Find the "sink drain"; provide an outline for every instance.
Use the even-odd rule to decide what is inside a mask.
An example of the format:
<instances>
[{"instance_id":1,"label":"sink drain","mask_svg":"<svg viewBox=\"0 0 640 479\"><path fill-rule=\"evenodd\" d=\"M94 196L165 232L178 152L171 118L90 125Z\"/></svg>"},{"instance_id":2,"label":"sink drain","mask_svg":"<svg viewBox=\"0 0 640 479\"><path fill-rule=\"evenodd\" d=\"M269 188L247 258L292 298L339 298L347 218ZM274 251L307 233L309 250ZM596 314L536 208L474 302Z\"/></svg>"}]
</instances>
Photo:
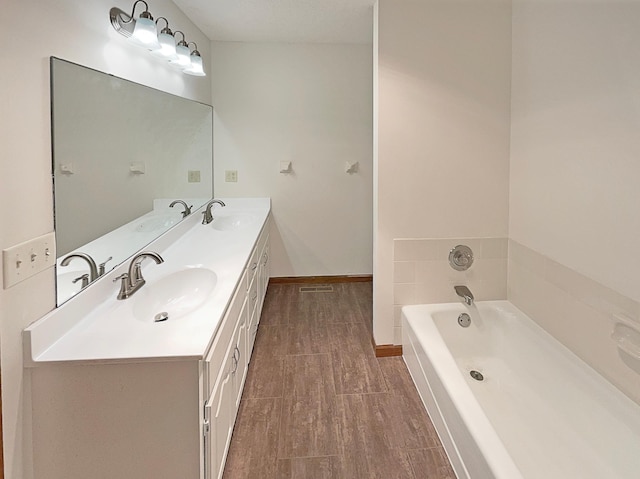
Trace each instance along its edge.
<instances>
[{"instance_id":1,"label":"sink drain","mask_svg":"<svg viewBox=\"0 0 640 479\"><path fill-rule=\"evenodd\" d=\"M483 381L484 377L480 372L475 370L471 370L470 373L471 377L476 380L479 381Z\"/></svg>"},{"instance_id":2,"label":"sink drain","mask_svg":"<svg viewBox=\"0 0 640 479\"><path fill-rule=\"evenodd\" d=\"M156 314L154 318L154 322L161 322L166 321L169 317L168 313L166 312L161 312L157 314Z\"/></svg>"}]
</instances>

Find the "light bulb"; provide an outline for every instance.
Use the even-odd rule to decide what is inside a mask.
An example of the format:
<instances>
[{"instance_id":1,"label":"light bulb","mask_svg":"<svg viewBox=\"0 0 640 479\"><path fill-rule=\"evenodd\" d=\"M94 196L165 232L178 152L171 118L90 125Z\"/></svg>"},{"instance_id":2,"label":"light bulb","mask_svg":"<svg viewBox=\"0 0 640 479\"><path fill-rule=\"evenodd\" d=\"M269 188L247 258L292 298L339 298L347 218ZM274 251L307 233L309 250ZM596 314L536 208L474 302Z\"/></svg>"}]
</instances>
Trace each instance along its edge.
<instances>
[{"instance_id":1,"label":"light bulb","mask_svg":"<svg viewBox=\"0 0 640 479\"><path fill-rule=\"evenodd\" d=\"M147 48L151 50L157 49L160 45L158 41L156 26L151 15L147 12L143 12L137 20L131 39L131 42L139 46Z\"/></svg>"},{"instance_id":2,"label":"light bulb","mask_svg":"<svg viewBox=\"0 0 640 479\"><path fill-rule=\"evenodd\" d=\"M165 29L158 36L159 47L151 52L153 55L170 60L174 60L177 59L175 39L171 34L166 32Z\"/></svg>"},{"instance_id":3,"label":"light bulb","mask_svg":"<svg viewBox=\"0 0 640 479\"><path fill-rule=\"evenodd\" d=\"M191 67L184 70L184 73L195 76L206 76L206 75L203 69L203 62L201 57L197 51L194 51L191 55Z\"/></svg>"},{"instance_id":4,"label":"light bulb","mask_svg":"<svg viewBox=\"0 0 640 479\"><path fill-rule=\"evenodd\" d=\"M177 59L170 61L171 65L181 69L189 68L191 64L190 51L188 47L184 41L181 41L176 47L176 51Z\"/></svg>"}]
</instances>

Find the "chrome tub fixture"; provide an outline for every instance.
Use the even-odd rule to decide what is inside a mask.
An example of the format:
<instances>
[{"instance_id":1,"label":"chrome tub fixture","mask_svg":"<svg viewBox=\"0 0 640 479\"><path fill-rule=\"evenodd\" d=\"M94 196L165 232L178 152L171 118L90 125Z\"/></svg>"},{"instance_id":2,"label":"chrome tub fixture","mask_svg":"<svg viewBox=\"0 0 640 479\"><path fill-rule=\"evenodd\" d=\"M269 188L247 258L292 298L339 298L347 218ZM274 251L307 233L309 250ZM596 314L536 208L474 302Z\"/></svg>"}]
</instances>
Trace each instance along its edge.
<instances>
[{"instance_id":1,"label":"chrome tub fixture","mask_svg":"<svg viewBox=\"0 0 640 479\"><path fill-rule=\"evenodd\" d=\"M472 305L474 301L474 297L473 295L467 286L462 285L458 285L453 287L457 295L459 296L463 299L464 303L470 306Z\"/></svg>"},{"instance_id":2,"label":"chrome tub fixture","mask_svg":"<svg viewBox=\"0 0 640 479\"><path fill-rule=\"evenodd\" d=\"M464 245L457 245L450 251L448 259L450 264L452 268L458 271L465 271L470 268L474 260L474 256L472 250L468 246Z\"/></svg>"}]
</instances>

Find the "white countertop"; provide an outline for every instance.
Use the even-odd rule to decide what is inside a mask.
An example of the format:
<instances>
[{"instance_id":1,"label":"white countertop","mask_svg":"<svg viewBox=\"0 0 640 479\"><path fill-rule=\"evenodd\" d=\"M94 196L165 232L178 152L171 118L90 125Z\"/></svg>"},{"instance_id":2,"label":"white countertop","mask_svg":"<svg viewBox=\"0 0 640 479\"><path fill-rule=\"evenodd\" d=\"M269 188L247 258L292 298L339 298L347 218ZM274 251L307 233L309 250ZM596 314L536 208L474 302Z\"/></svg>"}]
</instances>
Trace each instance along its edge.
<instances>
[{"instance_id":1,"label":"white countertop","mask_svg":"<svg viewBox=\"0 0 640 479\"><path fill-rule=\"evenodd\" d=\"M25 364L29 366L52 362L79 362L183 360L203 357L212 341L270 211L270 200L266 198L244 199L223 199L227 207L213 206L214 222L208 225L201 225L203 207L197 210L183 221L149 245L145 250L158 252L164 258L164 263L157 265L150 259L145 260L142 267L146 285L129 299L116 300L120 282L113 282L114 278L128 269L128 260L90 285L85 290L25 329L24 336ZM194 267L208 268L217 274L217 280L215 288L203 305L194 311L174 320L157 323L138 319L131 314L137 295L171 273ZM221 231L213 227L238 216L251 220L239 227Z\"/></svg>"}]
</instances>

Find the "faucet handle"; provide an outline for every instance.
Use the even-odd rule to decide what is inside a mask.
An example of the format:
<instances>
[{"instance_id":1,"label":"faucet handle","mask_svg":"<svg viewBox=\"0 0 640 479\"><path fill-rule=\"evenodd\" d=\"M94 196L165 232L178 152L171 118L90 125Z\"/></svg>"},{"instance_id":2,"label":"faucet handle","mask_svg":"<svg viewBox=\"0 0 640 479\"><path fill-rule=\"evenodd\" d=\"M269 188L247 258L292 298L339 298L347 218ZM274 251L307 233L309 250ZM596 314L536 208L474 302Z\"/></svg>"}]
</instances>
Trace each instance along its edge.
<instances>
[{"instance_id":1,"label":"faucet handle","mask_svg":"<svg viewBox=\"0 0 640 479\"><path fill-rule=\"evenodd\" d=\"M99 264L98 269L98 276L101 276L105 274L105 267L106 263L112 260L114 258L111 256L108 258L103 262Z\"/></svg>"},{"instance_id":2,"label":"faucet handle","mask_svg":"<svg viewBox=\"0 0 640 479\"><path fill-rule=\"evenodd\" d=\"M125 272L113 279L113 282L116 282L120 280L127 279L128 279L129 276L128 273Z\"/></svg>"},{"instance_id":3,"label":"faucet handle","mask_svg":"<svg viewBox=\"0 0 640 479\"><path fill-rule=\"evenodd\" d=\"M129 284L129 274L125 272L113 279L113 283L121 280L120 290L117 297L120 300L128 298Z\"/></svg>"},{"instance_id":4,"label":"faucet handle","mask_svg":"<svg viewBox=\"0 0 640 479\"><path fill-rule=\"evenodd\" d=\"M83 289L88 286L89 282L89 275L90 274L86 273L72 280L72 284L76 284L79 281L81 281L81 289Z\"/></svg>"}]
</instances>

